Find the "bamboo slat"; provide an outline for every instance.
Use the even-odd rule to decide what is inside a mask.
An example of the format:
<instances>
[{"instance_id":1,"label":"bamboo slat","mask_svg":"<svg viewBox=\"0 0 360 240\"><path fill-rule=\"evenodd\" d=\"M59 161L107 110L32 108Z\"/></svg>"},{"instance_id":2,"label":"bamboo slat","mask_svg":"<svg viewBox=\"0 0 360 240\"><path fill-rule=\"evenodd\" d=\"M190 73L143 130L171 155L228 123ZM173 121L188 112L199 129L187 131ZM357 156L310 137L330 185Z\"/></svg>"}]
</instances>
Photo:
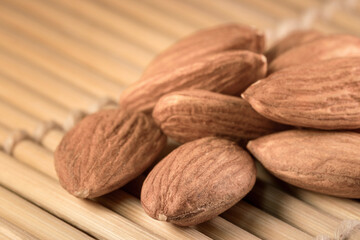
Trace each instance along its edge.
<instances>
[{"instance_id":1,"label":"bamboo slat","mask_svg":"<svg viewBox=\"0 0 360 240\"><path fill-rule=\"evenodd\" d=\"M258 13L257 11L252 11L248 8L244 7L231 1L226 0L222 1L210 0L209 1L203 0L194 0L192 1L187 1L188 5L194 4L199 8L203 9L214 15L218 15L223 18L238 22L245 24L250 22L254 26L260 29L264 29L273 27L274 21L266 15ZM238 13L241 11L241 14Z\"/></svg>"},{"instance_id":2,"label":"bamboo slat","mask_svg":"<svg viewBox=\"0 0 360 240\"><path fill-rule=\"evenodd\" d=\"M10 7L3 2L0 6L0 10L2 13L0 16L0 20L5 24L12 28L25 34L28 38L33 39L54 49L61 55L65 54L73 58L90 68L95 69L106 76L121 83L131 82L137 79L140 73L140 69L125 62L120 60L119 58L114 58L105 53L84 45L60 33L53 29L47 27L28 16L21 13Z\"/></svg>"},{"instance_id":3,"label":"bamboo slat","mask_svg":"<svg viewBox=\"0 0 360 240\"><path fill-rule=\"evenodd\" d=\"M300 19L299 20L299 28L310 28L314 21L319 18L322 14L322 9L323 7L318 1L314 0L306 0L302 1L294 0L277 0L278 4L284 6L293 10L298 14L299 14Z\"/></svg>"},{"instance_id":4,"label":"bamboo slat","mask_svg":"<svg viewBox=\"0 0 360 240\"><path fill-rule=\"evenodd\" d=\"M13 106L4 102L4 101L0 100L0 124L1 124L9 129L21 129L29 133L32 133L39 123L35 118L30 115L18 110Z\"/></svg>"},{"instance_id":5,"label":"bamboo slat","mask_svg":"<svg viewBox=\"0 0 360 240\"><path fill-rule=\"evenodd\" d=\"M89 106L96 103L95 97L86 92L81 89L78 89L59 78L57 76L45 71L44 69L34 67L30 62L27 62L22 59L17 59L15 56L8 54L3 50L5 54L1 54L0 63L1 64L0 71L4 73L5 76L9 76L13 80L20 83L30 90L30 89L39 94L47 98L52 98L57 104L61 104L68 109L74 108L86 111ZM28 81L28 77L35 79L32 81ZM57 92L56 96L53 95Z\"/></svg>"},{"instance_id":6,"label":"bamboo slat","mask_svg":"<svg viewBox=\"0 0 360 240\"><path fill-rule=\"evenodd\" d=\"M313 207L278 189L270 185L258 180L253 189L245 198L252 204L262 209L284 221L289 223L305 232L315 236L322 234L324 234L332 236L336 228L341 223L341 219L331 215Z\"/></svg>"},{"instance_id":7,"label":"bamboo slat","mask_svg":"<svg viewBox=\"0 0 360 240\"><path fill-rule=\"evenodd\" d=\"M275 0L277 1L279 5L283 5L285 7L289 7L293 9L297 12L302 13L307 11L311 11L313 10L321 7L321 4L316 0L304 0L300 1L296 0Z\"/></svg>"},{"instance_id":8,"label":"bamboo slat","mask_svg":"<svg viewBox=\"0 0 360 240\"><path fill-rule=\"evenodd\" d=\"M0 215L14 225L19 227L33 236L40 239L48 240L59 239L57 240L76 239L82 240L89 239L94 239L62 221L11 192L0 186Z\"/></svg>"},{"instance_id":9,"label":"bamboo slat","mask_svg":"<svg viewBox=\"0 0 360 240\"><path fill-rule=\"evenodd\" d=\"M75 39L77 39L82 43L96 49L109 55L123 59L137 66L143 67L147 65L153 56L152 52L133 43L125 40L92 25L90 25L73 15L67 13L51 5L46 1L37 0L29 1L14 0L8 1L4 0L9 4L23 12L29 13L32 19L36 19L57 30Z\"/></svg>"},{"instance_id":10,"label":"bamboo slat","mask_svg":"<svg viewBox=\"0 0 360 240\"><path fill-rule=\"evenodd\" d=\"M40 95L46 98L50 98L59 105L62 105L68 109L78 109L86 111L88 107L96 103L95 97L85 92L81 89L78 89L64 81L63 81L56 76L40 68L37 68L30 63L21 59L17 59L13 56L6 54L4 49L1 55L0 53L0 72L11 79L11 84L15 85L17 82L26 87L26 91L33 90L35 94ZM41 99L38 106L38 111L43 112ZM18 97L20 95L15 95L14 98ZM34 80L29 82L29 78ZM60 109L58 113L61 117ZM36 112L36 109L31 110ZM17 100L21 102L21 99Z\"/></svg>"},{"instance_id":11,"label":"bamboo slat","mask_svg":"<svg viewBox=\"0 0 360 240\"><path fill-rule=\"evenodd\" d=\"M5 240L36 240L38 239L21 229L17 226L11 223L0 217L0 239Z\"/></svg>"},{"instance_id":12,"label":"bamboo slat","mask_svg":"<svg viewBox=\"0 0 360 240\"><path fill-rule=\"evenodd\" d=\"M345 29L343 29L328 23L328 22L323 20L319 20L315 22L312 27L313 27L313 29L320 31L327 34L344 33L348 33L350 32Z\"/></svg>"},{"instance_id":13,"label":"bamboo slat","mask_svg":"<svg viewBox=\"0 0 360 240\"><path fill-rule=\"evenodd\" d=\"M126 239L161 239L160 237L150 232L115 213L91 201L81 200L70 195L64 190L60 186L56 181L17 161L4 153L0 152L0 158L3 170L0 173L0 184L13 191L43 208L77 227L98 238L113 239L125 238Z\"/></svg>"},{"instance_id":14,"label":"bamboo slat","mask_svg":"<svg viewBox=\"0 0 360 240\"><path fill-rule=\"evenodd\" d=\"M4 126L5 125L0 124L0 148L2 144L5 140L10 134L10 130Z\"/></svg>"},{"instance_id":15,"label":"bamboo slat","mask_svg":"<svg viewBox=\"0 0 360 240\"><path fill-rule=\"evenodd\" d=\"M276 1L272 1L252 0L242 0L241 3L245 3L252 7L257 11L261 11L264 14L270 17L279 21L293 19L298 17L298 14L293 10L288 8L281 4L280 4Z\"/></svg>"},{"instance_id":16,"label":"bamboo slat","mask_svg":"<svg viewBox=\"0 0 360 240\"><path fill-rule=\"evenodd\" d=\"M278 179L277 179L265 170L265 169L261 164L257 162L257 166L258 178L262 181L272 185L281 190L292 195L293 196L325 212L337 217L341 219L360 219L360 204L354 200L344 198L340 198L329 196L322 194L313 192L295 187L285 183Z\"/></svg>"},{"instance_id":17,"label":"bamboo slat","mask_svg":"<svg viewBox=\"0 0 360 240\"><path fill-rule=\"evenodd\" d=\"M140 1L113 0L103 0L102 4L106 6L110 11L112 8L117 15L124 15L137 20L141 21L142 24L149 27L149 28L158 30L160 32L165 32L178 39L191 33L196 30L196 27L179 20L155 8L150 5L147 5Z\"/></svg>"},{"instance_id":18,"label":"bamboo slat","mask_svg":"<svg viewBox=\"0 0 360 240\"><path fill-rule=\"evenodd\" d=\"M340 9L334 12L331 17L331 23L332 23L336 26L342 29L346 29L346 31L348 31L359 36L360 36L360 18L359 13L356 14L346 11Z\"/></svg>"},{"instance_id":19,"label":"bamboo slat","mask_svg":"<svg viewBox=\"0 0 360 240\"><path fill-rule=\"evenodd\" d=\"M77 1L75 5L73 2L57 0L51 0L52 4L60 9L69 10L74 14L95 24L99 27L107 29L122 36L122 37L156 52L159 52L171 44L175 40L167 34L154 31L136 21L134 21L121 15L117 15L104 8L101 2L81 0Z\"/></svg>"},{"instance_id":20,"label":"bamboo slat","mask_svg":"<svg viewBox=\"0 0 360 240\"><path fill-rule=\"evenodd\" d=\"M360 202L354 200L338 198L312 192L297 188L293 188L290 190L291 194L305 202L325 211L326 212L343 219L360 219Z\"/></svg>"},{"instance_id":21,"label":"bamboo slat","mask_svg":"<svg viewBox=\"0 0 360 240\"><path fill-rule=\"evenodd\" d=\"M147 216L140 205L139 200L121 190L118 190L104 197L98 199L99 202L113 210L131 219L135 222L147 220L147 226L158 229L157 232L166 229L168 231L172 231L178 228L173 225L165 222L161 222L154 220ZM195 228L196 229L213 239L230 239L235 236L241 239L257 239L256 237L240 228L234 225L220 217L216 217L211 221L206 222L202 224Z\"/></svg>"},{"instance_id":22,"label":"bamboo slat","mask_svg":"<svg viewBox=\"0 0 360 240\"><path fill-rule=\"evenodd\" d=\"M174 0L141 0L141 3L144 4L149 5L155 8L160 10L165 13L169 14L175 18L192 25L198 27L205 28L203 27L208 27L226 22L226 19L220 16L216 16L208 13L209 12L204 11L203 12L201 8L197 8L191 5L186 4L186 2Z\"/></svg>"},{"instance_id":23,"label":"bamboo slat","mask_svg":"<svg viewBox=\"0 0 360 240\"><path fill-rule=\"evenodd\" d=\"M38 129L45 123L41 121L20 111L14 107L10 105L4 103L0 100L0 112L4 117L0 117L0 128L4 132L0 132L1 136L5 139L6 137L5 133L10 133L11 129L21 129L28 133L28 134L36 139ZM54 128L55 129L49 129L44 136L40 136L44 141L45 147L50 150L54 151L56 147L60 141L64 133L58 129Z\"/></svg>"},{"instance_id":24,"label":"bamboo slat","mask_svg":"<svg viewBox=\"0 0 360 240\"><path fill-rule=\"evenodd\" d=\"M241 223L244 229L250 232L256 232L258 237L265 239L289 239L300 240L313 239L312 236L280 220L243 201L240 201L237 205L233 207L231 212L224 212L221 216L230 221L234 223Z\"/></svg>"},{"instance_id":25,"label":"bamboo slat","mask_svg":"<svg viewBox=\"0 0 360 240\"><path fill-rule=\"evenodd\" d=\"M256 236L252 235L248 232L247 232L241 228L240 228L221 217L216 217L204 223L194 226L195 229L199 231L207 234L210 238L215 239L247 239L260 240ZM209 229L214 229L214 231L209 231ZM244 224L242 224L237 225L240 226ZM253 231L253 233L255 232L257 231Z\"/></svg>"},{"instance_id":26,"label":"bamboo slat","mask_svg":"<svg viewBox=\"0 0 360 240\"><path fill-rule=\"evenodd\" d=\"M0 45L2 49L5 49L13 54L22 58L27 62L31 62L33 66L39 67L58 76L62 79L73 85L78 89L82 89L98 97L108 97L117 100L122 89L122 87L114 82L110 79L91 71L83 67L70 59L67 59L57 54L49 49L45 49L43 45L32 42L26 37L15 33L5 27L0 27ZM68 93L63 91L62 95Z\"/></svg>"},{"instance_id":27,"label":"bamboo slat","mask_svg":"<svg viewBox=\"0 0 360 240\"><path fill-rule=\"evenodd\" d=\"M56 120L60 125L65 120L68 115L66 109L56 104L51 104L49 100L36 94L28 89L23 87L11 79L0 75L0 83L2 87L0 89L0 98L21 109L28 114L35 116L45 121L52 120ZM21 95L21 98L17 97ZM51 115L48 113L51 112Z\"/></svg>"}]
</instances>

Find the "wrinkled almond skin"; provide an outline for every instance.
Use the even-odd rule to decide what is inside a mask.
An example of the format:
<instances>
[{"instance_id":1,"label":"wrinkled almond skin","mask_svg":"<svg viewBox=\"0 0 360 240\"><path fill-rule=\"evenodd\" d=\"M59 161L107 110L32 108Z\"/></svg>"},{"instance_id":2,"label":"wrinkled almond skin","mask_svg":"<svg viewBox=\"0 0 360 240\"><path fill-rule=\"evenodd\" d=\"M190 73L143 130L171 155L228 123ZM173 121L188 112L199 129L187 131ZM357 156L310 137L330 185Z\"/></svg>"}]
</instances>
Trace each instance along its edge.
<instances>
[{"instance_id":1,"label":"wrinkled almond skin","mask_svg":"<svg viewBox=\"0 0 360 240\"><path fill-rule=\"evenodd\" d=\"M244 91L247 87L258 79L264 77L267 69L266 58L262 55L257 54L247 51L242 51L229 51L205 57L198 61L180 68L161 73L157 75L150 80L137 82L125 90L120 97L120 106L131 110L138 111L151 112L156 103L160 97L170 92L188 89L203 89L211 91L218 92L230 95L238 95Z\"/></svg>"},{"instance_id":2,"label":"wrinkled almond skin","mask_svg":"<svg viewBox=\"0 0 360 240\"><path fill-rule=\"evenodd\" d=\"M264 34L253 28L244 25L234 24L225 24L212 28L199 31L180 40L161 53L151 62L142 75L141 80L145 80L154 75L165 70L176 69L192 62L202 57L213 54L231 50L247 50L259 53L263 53L265 46Z\"/></svg>"},{"instance_id":3,"label":"wrinkled almond skin","mask_svg":"<svg viewBox=\"0 0 360 240\"><path fill-rule=\"evenodd\" d=\"M142 113L130 113L123 110L112 109L110 110L104 110L86 117L82 120L72 129L66 134L55 151L55 165L60 183L67 191L76 196L82 198L91 198L100 196L112 191L122 186L139 175L154 161L166 144L166 138L150 117Z\"/></svg>"},{"instance_id":4,"label":"wrinkled almond skin","mask_svg":"<svg viewBox=\"0 0 360 240\"><path fill-rule=\"evenodd\" d=\"M340 58L288 68L278 72L271 74L268 78L258 81L247 89L242 96L256 111L265 117L284 124L330 130L333 129L356 129L360 127L360 58Z\"/></svg>"},{"instance_id":5,"label":"wrinkled almond skin","mask_svg":"<svg viewBox=\"0 0 360 240\"><path fill-rule=\"evenodd\" d=\"M293 48L282 54L273 61L271 63L269 66L269 73L272 73L288 67L306 63L313 62L335 58L342 57L360 57L360 38L354 36L348 35L332 35L330 36L322 37L301 45Z\"/></svg>"},{"instance_id":6,"label":"wrinkled almond skin","mask_svg":"<svg viewBox=\"0 0 360 240\"><path fill-rule=\"evenodd\" d=\"M284 38L279 41L265 53L266 58L267 56L268 63L270 63L276 58L287 51L292 48L319 38L323 36L323 34L315 30L299 30L291 33Z\"/></svg>"},{"instance_id":7,"label":"wrinkled almond skin","mask_svg":"<svg viewBox=\"0 0 360 240\"><path fill-rule=\"evenodd\" d=\"M182 143L205 137L211 136L224 137L239 142L244 142L285 128L282 124L276 123L265 118L252 109L252 107L244 100L239 97L235 97L207 91L205 90L183 90L165 95L158 101L153 111L153 117L155 121L166 135L177 141Z\"/></svg>"},{"instance_id":8,"label":"wrinkled almond skin","mask_svg":"<svg viewBox=\"0 0 360 240\"><path fill-rule=\"evenodd\" d=\"M264 166L268 170L273 174L284 181L299 187L317 192L340 197L353 198L360 198L360 134L352 132L338 132L311 130L293 130L272 134L249 142L247 147L250 151Z\"/></svg>"},{"instance_id":9,"label":"wrinkled almond skin","mask_svg":"<svg viewBox=\"0 0 360 240\"><path fill-rule=\"evenodd\" d=\"M256 169L253 160L248 153L233 142L223 139L213 137L209 137L189 142L176 149L154 167L147 177L143 185L141 193L141 202L145 212L155 219L166 221L182 226L186 226L195 225L211 219L223 212L232 206L245 196L252 188L255 182L256 176Z\"/></svg>"}]
</instances>

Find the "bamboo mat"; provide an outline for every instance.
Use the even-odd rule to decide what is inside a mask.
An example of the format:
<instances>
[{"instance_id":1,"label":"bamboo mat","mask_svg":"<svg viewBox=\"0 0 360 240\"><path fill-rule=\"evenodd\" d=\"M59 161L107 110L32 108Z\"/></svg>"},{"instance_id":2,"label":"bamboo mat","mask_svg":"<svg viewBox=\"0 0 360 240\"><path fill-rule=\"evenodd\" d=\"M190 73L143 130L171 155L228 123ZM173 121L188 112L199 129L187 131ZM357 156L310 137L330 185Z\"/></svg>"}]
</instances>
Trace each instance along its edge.
<instances>
[{"instance_id":1,"label":"bamboo mat","mask_svg":"<svg viewBox=\"0 0 360 240\"><path fill-rule=\"evenodd\" d=\"M191 228L178 227L151 219L142 211L137 189L141 182L141 177L124 188L92 201L77 199L63 190L58 183L53 164L53 152L63 135L78 119L107 105L116 102L122 90L129 84L137 80L144 68L155 55L178 39L199 29L227 22L237 22L255 26L265 31L268 46L294 29L312 28L328 33L350 33L360 36L360 1L294 0L182 0L142 0L138 1L118 0L73 1L51 0L2 0L0 6L0 142L4 142L0 155L0 239L252 239L313 239L322 235L333 237L346 219L360 219L360 201L342 199L314 193L289 186L271 177L259 165L258 182L249 195L229 210L212 220ZM360 235L355 234L352 239L360 239Z\"/></svg>"}]
</instances>

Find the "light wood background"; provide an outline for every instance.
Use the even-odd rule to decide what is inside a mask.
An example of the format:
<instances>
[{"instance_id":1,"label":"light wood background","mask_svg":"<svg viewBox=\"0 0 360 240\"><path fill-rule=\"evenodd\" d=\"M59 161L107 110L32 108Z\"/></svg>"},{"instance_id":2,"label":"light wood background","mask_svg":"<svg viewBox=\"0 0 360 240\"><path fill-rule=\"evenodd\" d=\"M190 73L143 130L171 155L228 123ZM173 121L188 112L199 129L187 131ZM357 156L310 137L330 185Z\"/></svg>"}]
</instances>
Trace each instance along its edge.
<instances>
[{"instance_id":1,"label":"light wood background","mask_svg":"<svg viewBox=\"0 0 360 240\"><path fill-rule=\"evenodd\" d=\"M360 219L360 201L341 199L313 193L285 185L274 179L259 166L259 180L254 189L246 198L217 218L192 228L180 228L170 224L153 220L143 212L137 194L124 188L94 201L77 199L67 193L59 186L53 165L53 152L64 133L78 118L97 109L107 103L116 102L122 90L129 84L137 80L145 67L156 54L180 38L199 29L229 22L236 22L256 26L266 33L268 46L294 29L314 28L327 33L348 33L360 35L360 1L298 0L144 0L135 1L125 0L76 0L72 1L54 0L2 0L0 6L0 141L4 142L0 155L0 239L210 239L312 239L321 235L334 237L343 219ZM353 239L358 239L359 235L354 234Z\"/></svg>"}]
</instances>

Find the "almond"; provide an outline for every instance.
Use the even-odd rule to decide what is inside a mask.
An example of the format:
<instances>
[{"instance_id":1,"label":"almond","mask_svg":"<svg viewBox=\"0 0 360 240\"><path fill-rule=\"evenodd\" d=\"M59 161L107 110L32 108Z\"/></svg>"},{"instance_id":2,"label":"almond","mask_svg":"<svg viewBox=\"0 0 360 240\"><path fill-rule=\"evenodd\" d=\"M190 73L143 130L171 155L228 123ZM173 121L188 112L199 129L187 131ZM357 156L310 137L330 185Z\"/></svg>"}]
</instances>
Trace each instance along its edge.
<instances>
[{"instance_id":1,"label":"almond","mask_svg":"<svg viewBox=\"0 0 360 240\"><path fill-rule=\"evenodd\" d=\"M269 66L269 73L272 73L278 71L287 67L306 63L313 62L335 58L342 57L360 57L360 38L354 36L348 35L333 35L316 39L307 43L301 45L293 48L284 53L275 59Z\"/></svg>"},{"instance_id":2,"label":"almond","mask_svg":"<svg viewBox=\"0 0 360 240\"><path fill-rule=\"evenodd\" d=\"M285 52L292 48L319 38L323 36L323 34L315 30L299 30L291 33L284 38L279 41L265 53L266 58L267 56L268 63L272 62L273 60Z\"/></svg>"},{"instance_id":3,"label":"almond","mask_svg":"<svg viewBox=\"0 0 360 240\"><path fill-rule=\"evenodd\" d=\"M203 89L231 95L238 95L244 91L247 87L258 79L264 77L267 68L266 59L263 55L256 54L248 51L229 51L205 57L200 60L186 66L165 72L160 73L148 81L141 81L135 83L124 91L120 97L120 103L121 107L138 111L151 112L159 98L167 93L180 90L189 89Z\"/></svg>"},{"instance_id":4,"label":"almond","mask_svg":"<svg viewBox=\"0 0 360 240\"><path fill-rule=\"evenodd\" d=\"M265 117L284 124L322 129L353 129L360 128L360 58L340 58L288 68L270 75L268 78L258 81L247 89L242 95L245 100L249 102L256 111Z\"/></svg>"},{"instance_id":5,"label":"almond","mask_svg":"<svg viewBox=\"0 0 360 240\"><path fill-rule=\"evenodd\" d=\"M55 166L61 184L67 191L76 196L82 198L93 198L110 192L122 186L142 173L156 158L166 144L166 137L161 132L151 118L142 113L130 113L123 110L103 110L97 113L87 116L65 135L55 152Z\"/></svg>"},{"instance_id":6,"label":"almond","mask_svg":"<svg viewBox=\"0 0 360 240\"><path fill-rule=\"evenodd\" d=\"M223 139L213 137L209 137L186 143L173 151L164 159L157 164L147 177L143 185L141 193L141 202L146 213L152 217L159 220L166 221L179 225L184 226L194 225L209 220L223 212L232 206L245 196L252 188L255 182L256 176L256 169L253 160L248 153L233 142Z\"/></svg>"},{"instance_id":7,"label":"almond","mask_svg":"<svg viewBox=\"0 0 360 240\"><path fill-rule=\"evenodd\" d=\"M240 98L202 90L184 90L164 95L157 103L153 112L153 117L155 121L166 135L177 141L182 143L205 137L212 136L224 137L236 141L245 141L259 137L276 131L284 128L284 126L269 120L258 114L247 102Z\"/></svg>"},{"instance_id":8,"label":"almond","mask_svg":"<svg viewBox=\"0 0 360 240\"><path fill-rule=\"evenodd\" d=\"M283 132L272 134L249 142L247 147L254 156L263 164L266 169L279 178L293 185L310 190L330 195L351 198L360 198L360 134L349 132L337 132L309 130L291 130Z\"/></svg>"},{"instance_id":9,"label":"almond","mask_svg":"<svg viewBox=\"0 0 360 240\"><path fill-rule=\"evenodd\" d=\"M232 23L218 26L210 29L201 30L180 40L158 55L149 65L143 74L140 80L148 79L149 77L165 70L176 69L190 63L190 65L193 61L205 56L230 50L247 50L259 53L263 53L265 45L264 34L253 28L244 25L234 24Z\"/></svg>"}]
</instances>

